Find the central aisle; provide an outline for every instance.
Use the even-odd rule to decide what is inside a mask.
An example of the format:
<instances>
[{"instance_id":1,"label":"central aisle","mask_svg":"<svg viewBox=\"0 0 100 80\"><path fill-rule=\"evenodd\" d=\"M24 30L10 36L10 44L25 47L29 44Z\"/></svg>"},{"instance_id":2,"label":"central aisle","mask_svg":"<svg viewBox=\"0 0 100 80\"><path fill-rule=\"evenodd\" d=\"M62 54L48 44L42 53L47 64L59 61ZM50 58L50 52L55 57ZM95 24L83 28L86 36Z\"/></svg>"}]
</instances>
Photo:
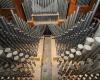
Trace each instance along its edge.
<instances>
[{"instance_id":1,"label":"central aisle","mask_svg":"<svg viewBox=\"0 0 100 80\"><path fill-rule=\"evenodd\" d=\"M51 53L51 37L45 37L44 42L44 48L43 53L44 51L42 58L42 80L52 80L52 63L51 58L52 60Z\"/></svg>"}]
</instances>

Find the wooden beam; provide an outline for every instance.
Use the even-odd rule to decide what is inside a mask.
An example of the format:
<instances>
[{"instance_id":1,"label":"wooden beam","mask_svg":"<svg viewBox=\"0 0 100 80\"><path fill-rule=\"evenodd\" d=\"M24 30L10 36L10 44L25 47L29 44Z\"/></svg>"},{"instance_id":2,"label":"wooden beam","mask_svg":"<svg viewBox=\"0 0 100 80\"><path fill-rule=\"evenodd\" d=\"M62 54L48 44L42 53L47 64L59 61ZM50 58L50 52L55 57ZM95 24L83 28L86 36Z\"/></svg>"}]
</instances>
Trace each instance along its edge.
<instances>
[{"instance_id":1,"label":"wooden beam","mask_svg":"<svg viewBox=\"0 0 100 80\"><path fill-rule=\"evenodd\" d=\"M63 19L59 19L55 21L33 21L31 20L26 22L32 27L35 25L39 25L50 24L59 25L63 23L65 21Z\"/></svg>"},{"instance_id":2,"label":"wooden beam","mask_svg":"<svg viewBox=\"0 0 100 80\"><path fill-rule=\"evenodd\" d=\"M54 14L49 13L51 14L32 14L32 17L37 16L59 16L59 13L54 13L56 14L52 13Z\"/></svg>"}]
</instances>

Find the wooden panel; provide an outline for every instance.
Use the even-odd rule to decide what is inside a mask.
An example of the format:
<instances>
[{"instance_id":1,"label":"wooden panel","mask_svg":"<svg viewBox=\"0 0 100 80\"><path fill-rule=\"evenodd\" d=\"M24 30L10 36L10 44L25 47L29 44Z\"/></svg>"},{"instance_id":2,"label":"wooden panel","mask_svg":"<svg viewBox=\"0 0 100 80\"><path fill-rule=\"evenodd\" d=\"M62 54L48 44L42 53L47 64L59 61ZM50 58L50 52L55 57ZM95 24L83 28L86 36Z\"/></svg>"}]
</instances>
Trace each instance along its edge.
<instances>
[{"instance_id":1,"label":"wooden panel","mask_svg":"<svg viewBox=\"0 0 100 80\"><path fill-rule=\"evenodd\" d=\"M89 3L90 8L90 10L95 2L96 4L96 0L91 0L90 5Z\"/></svg>"},{"instance_id":2,"label":"wooden panel","mask_svg":"<svg viewBox=\"0 0 100 80\"><path fill-rule=\"evenodd\" d=\"M23 19L26 20L24 12L21 4L21 0L13 0L13 2L14 2L17 15Z\"/></svg>"},{"instance_id":3,"label":"wooden panel","mask_svg":"<svg viewBox=\"0 0 100 80\"><path fill-rule=\"evenodd\" d=\"M11 15L12 17L10 10L11 9L0 9L0 15L5 16L6 19L11 20ZM13 10L14 10L14 9L13 8Z\"/></svg>"},{"instance_id":4,"label":"wooden panel","mask_svg":"<svg viewBox=\"0 0 100 80\"><path fill-rule=\"evenodd\" d=\"M76 5L77 1L78 0L70 0L69 6L68 15L71 15L77 8L77 3ZM81 5L80 10L80 12L86 13L87 11L88 13L89 9L90 11L93 5L96 1L97 0L91 0L90 4L88 5Z\"/></svg>"},{"instance_id":5,"label":"wooden panel","mask_svg":"<svg viewBox=\"0 0 100 80\"><path fill-rule=\"evenodd\" d=\"M71 15L76 9L76 4L77 0L70 0L68 12L68 15Z\"/></svg>"},{"instance_id":6,"label":"wooden panel","mask_svg":"<svg viewBox=\"0 0 100 80\"><path fill-rule=\"evenodd\" d=\"M4 16L9 20L10 20L12 15L11 14L10 10L13 9L15 13L17 13L18 16L25 20L26 20L23 9L21 4L21 0L12 0L13 4L14 2L15 8L3 8L1 9L0 7L0 15Z\"/></svg>"},{"instance_id":7,"label":"wooden panel","mask_svg":"<svg viewBox=\"0 0 100 80\"><path fill-rule=\"evenodd\" d=\"M80 12L81 12L85 13L89 11L90 9L89 5L82 5L80 8Z\"/></svg>"}]
</instances>

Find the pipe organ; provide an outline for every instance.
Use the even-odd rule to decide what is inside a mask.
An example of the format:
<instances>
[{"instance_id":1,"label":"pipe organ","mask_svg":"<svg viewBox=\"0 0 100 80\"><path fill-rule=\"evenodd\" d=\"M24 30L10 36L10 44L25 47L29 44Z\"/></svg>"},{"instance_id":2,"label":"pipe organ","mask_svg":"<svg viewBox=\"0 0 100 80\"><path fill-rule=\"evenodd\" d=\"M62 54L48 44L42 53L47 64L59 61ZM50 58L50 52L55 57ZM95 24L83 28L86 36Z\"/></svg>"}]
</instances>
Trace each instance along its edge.
<instances>
[{"instance_id":1,"label":"pipe organ","mask_svg":"<svg viewBox=\"0 0 100 80\"><path fill-rule=\"evenodd\" d=\"M0 0L0 80L100 80L100 20L98 15L99 11L100 4L100 0ZM46 35L45 32L49 33L50 32L52 34Z\"/></svg>"}]
</instances>

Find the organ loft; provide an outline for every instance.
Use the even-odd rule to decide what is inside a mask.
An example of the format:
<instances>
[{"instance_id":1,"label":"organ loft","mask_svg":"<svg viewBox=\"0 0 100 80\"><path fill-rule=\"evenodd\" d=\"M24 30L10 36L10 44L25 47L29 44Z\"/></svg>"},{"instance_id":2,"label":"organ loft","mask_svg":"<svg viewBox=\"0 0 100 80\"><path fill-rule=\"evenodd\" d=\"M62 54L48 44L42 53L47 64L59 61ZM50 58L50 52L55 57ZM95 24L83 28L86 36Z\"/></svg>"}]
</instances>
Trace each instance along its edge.
<instances>
[{"instance_id":1,"label":"organ loft","mask_svg":"<svg viewBox=\"0 0 100 80\"><path fill-rule=\"evenodd\" d=\"M0 80L100 80L100 0L0 0Z\"/></svg>"}]
</instances>

